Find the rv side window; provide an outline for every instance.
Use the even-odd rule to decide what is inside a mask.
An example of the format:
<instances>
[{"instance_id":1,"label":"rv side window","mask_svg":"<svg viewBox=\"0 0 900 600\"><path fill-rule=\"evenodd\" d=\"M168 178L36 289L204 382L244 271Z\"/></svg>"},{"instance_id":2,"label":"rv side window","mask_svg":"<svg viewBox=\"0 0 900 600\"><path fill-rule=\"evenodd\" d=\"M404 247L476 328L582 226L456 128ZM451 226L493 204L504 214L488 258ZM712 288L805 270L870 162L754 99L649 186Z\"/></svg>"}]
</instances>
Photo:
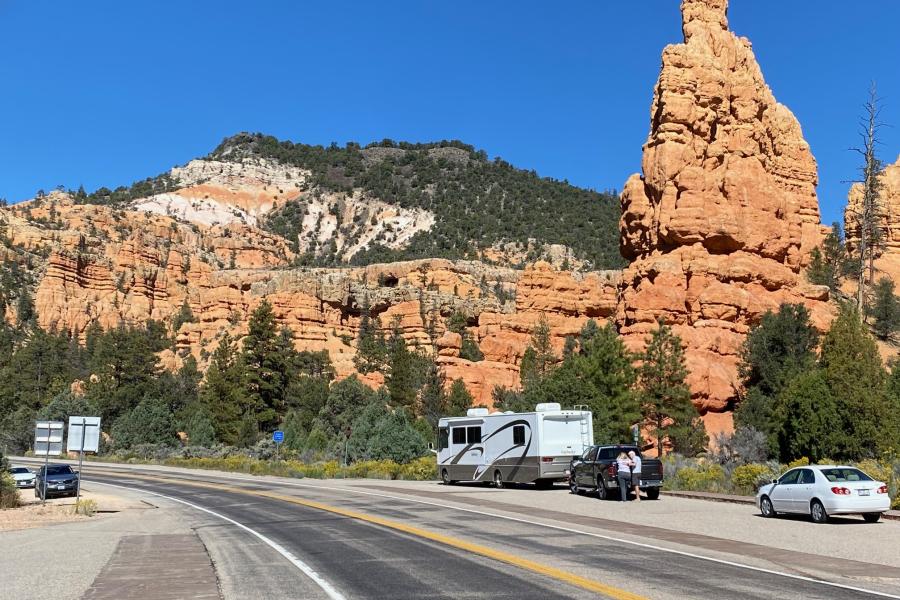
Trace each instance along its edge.
<instances>
[{"instance_id":1,"label":"rv side window","mask_svg":"<svg viewBox=\"0 0 900 600\"><path fill-rule=\"evenodd\" d=\"M513 427L513 443L516 445L524 445L525 441L525 429L524 425L518 425Z\"/></svg>"},{"instance_id":2,"label":"rv side window","mask_svg":"<svg viewBox=\"0 0 900 600\"><path fill-rule=\"evenodd\" d=\"M449 444L449 430L445 427L439 428L438 437L438 449L441 450L448 448Z\"/></svg>"},{"instance_id":3,"label":"rv side window","mask_svg":"<svg viewBox=\"0 0 900 600\"><path fill-rule=\"evenodd\" d=\"M453 444L466 444L466 428L462 427L457 427L452 429L452 436Z\"/></svg>"},{"instance_id":4,"label":"rv side window","mask_svg":"<svg viewBox=\"0 0 900 600\"><path fill-rule=\"evenodd\" d=\"M481 429L480 425L475 427L467 427L467 443L470 444L477 443L481 443Z\"/></svg>"}]
</instances>

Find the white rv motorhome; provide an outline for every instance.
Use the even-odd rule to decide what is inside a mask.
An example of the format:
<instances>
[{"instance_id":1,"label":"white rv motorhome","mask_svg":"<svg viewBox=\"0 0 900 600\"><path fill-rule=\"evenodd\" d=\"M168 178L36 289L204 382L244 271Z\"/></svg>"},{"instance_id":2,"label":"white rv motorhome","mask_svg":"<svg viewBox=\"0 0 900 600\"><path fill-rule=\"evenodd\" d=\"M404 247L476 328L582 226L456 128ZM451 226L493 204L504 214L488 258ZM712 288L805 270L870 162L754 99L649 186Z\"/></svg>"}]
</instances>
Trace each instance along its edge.
<instances>
[{"instance_id":1,"label":"white rv motorhome","mask_svg":"<svg viewBox=\"0 0 900 600\"><path fill-rule=\"evenodd\" d=\"M451 484L458 481L492 481L496 487L502 487L504 482L535 483L540 486L549 486L555 481L564 480L572 457L581 455L593 442L592 412L585 410L562 410L559 403L537 404L535 411L527 413L499 412L491 413L485 408L470 409L465 417L440 418L438 426L438 448L437 455L438 471L444 484Z\"/></svg>"}]
</instances>

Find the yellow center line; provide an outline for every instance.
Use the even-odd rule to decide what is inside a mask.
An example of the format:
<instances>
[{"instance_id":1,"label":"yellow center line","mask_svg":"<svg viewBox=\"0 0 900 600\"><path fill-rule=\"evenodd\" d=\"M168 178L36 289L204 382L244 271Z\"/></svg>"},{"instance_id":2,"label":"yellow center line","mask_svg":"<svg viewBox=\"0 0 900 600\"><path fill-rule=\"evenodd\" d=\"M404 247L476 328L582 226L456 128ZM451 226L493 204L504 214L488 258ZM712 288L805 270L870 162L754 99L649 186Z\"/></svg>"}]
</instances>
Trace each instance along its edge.
<instances>
[{"instance_id":1,"label":"yellow center line","mask_svg":"<svg viewBox=\"0 0 900 600\"><path fill-rule=\"evenodd\" d=\"M118 472L118 476L124 475L131 478L164 483L178 484L267 498L302 506L335 514L402 532L509 564L593 592L599 593L615 600L647 600L647 598L570 572L533 561L509 553L391 520L306 499L271 492L251 490L225 485L207 483L162 477L154 477Z\"/></svg>"}]
</instances>

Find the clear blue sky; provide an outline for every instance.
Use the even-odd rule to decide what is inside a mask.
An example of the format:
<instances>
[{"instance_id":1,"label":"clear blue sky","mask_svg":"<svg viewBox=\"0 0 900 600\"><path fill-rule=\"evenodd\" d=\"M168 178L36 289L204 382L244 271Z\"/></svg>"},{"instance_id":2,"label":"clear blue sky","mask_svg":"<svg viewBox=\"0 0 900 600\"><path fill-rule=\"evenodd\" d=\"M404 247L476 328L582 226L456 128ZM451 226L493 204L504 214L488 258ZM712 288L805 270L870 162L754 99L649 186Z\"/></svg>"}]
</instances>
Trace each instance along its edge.
<instances>
[{"instance_id":1,"label":"clear blue sky","mask_svg":"<svg viewBox=\"0 0 900 600\"><path fill-rule=\"evenodd\" d=\"M640 169L640 150L648 129L650 102L664 44L680 41L679 0L492 0L435 0L185 1L161 0L157 2L0 0L0 196L15 202L32 196L38 188L115 186L158 173L208 152L224 137L242 130L260 131L296 141L321 143L391 139L417 141L457 138L540 173L598 189L620 188L628 175ZM797 114L820 165L820 199L825 223L838 218L858 159L846 149L857 142L857 119L871 79L878 80L885 107L884 158L893 163L900 151L900 2L865 0L731 0L731 28L751 39L774 95Z\"/></svg>"}]
</instances>

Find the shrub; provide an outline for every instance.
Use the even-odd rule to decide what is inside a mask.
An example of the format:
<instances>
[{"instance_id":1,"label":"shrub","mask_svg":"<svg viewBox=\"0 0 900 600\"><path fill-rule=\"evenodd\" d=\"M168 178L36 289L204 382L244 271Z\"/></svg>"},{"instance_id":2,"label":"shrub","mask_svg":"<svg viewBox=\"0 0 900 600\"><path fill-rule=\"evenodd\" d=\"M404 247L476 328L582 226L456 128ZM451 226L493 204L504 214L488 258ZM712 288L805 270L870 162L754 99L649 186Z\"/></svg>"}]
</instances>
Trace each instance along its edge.
<instances>
[{"instance_id":1,"label":"shrub","mask_svg":"<svg viewBox=\"0 0 900 600\"><path fill-rule=\"evenodd\" d=\"M751 494L755 493L759 486L774 478L777 474L768 464L752 463L735 467L731 476L731 485L735 492L746 494Z\"/></svg>"},{"instance_id":2,"label":"shrub","mask_svg":"<svg viewBox=\"0 0 900 600\"><path fill-rule=\"evenodd\" d=\"M81 499L76 502L73 510L75 515L83 515L91 518L97 511L98 507L96 501L89 499Z\"/></svg>"},{"instance_id":3,"label":"shrub","mask_svg":"<svg viewBox=\"0 0 900 600\"><path fill-rule=\"evenodd\" d=\"M19 496L14 479L5 470L0 473L0 509L13 508L17 507L19 503Z\"/></svg>"},{"instance_id":4,"label":"shrub","mask_svg":"<svg viewBox=\"0 0 900 600\"><path fill-rule=\"evenodd\" d=\"M435 458L430 456L425 456L400 466L399 479L420 481L427 480L436 480L438 476L437 471L437 464Z\"/></svg>"},{"instance_id":5,"label":"shrub","mask_svg":"<svg viewBox=\"0 0 900 600\"><path fill-rule=\"evenodd\" d=\"M804 456L796 459L787 464L785 471L797 467L802 466L806 466L810 464L810 459Z\"/></svg>"},{"instance_id":6,"label":"shrub","mask_svg":"<svg viewBox=\"0 0 900 600\"><path fill-rule=\"evenodd\" d=\"M718 464L703 462L694 467L682 467L676 470L673 477L667 482L667 487L674 490L719 492L725 489L725 470Z\"/></svg>"}]
</instances>

